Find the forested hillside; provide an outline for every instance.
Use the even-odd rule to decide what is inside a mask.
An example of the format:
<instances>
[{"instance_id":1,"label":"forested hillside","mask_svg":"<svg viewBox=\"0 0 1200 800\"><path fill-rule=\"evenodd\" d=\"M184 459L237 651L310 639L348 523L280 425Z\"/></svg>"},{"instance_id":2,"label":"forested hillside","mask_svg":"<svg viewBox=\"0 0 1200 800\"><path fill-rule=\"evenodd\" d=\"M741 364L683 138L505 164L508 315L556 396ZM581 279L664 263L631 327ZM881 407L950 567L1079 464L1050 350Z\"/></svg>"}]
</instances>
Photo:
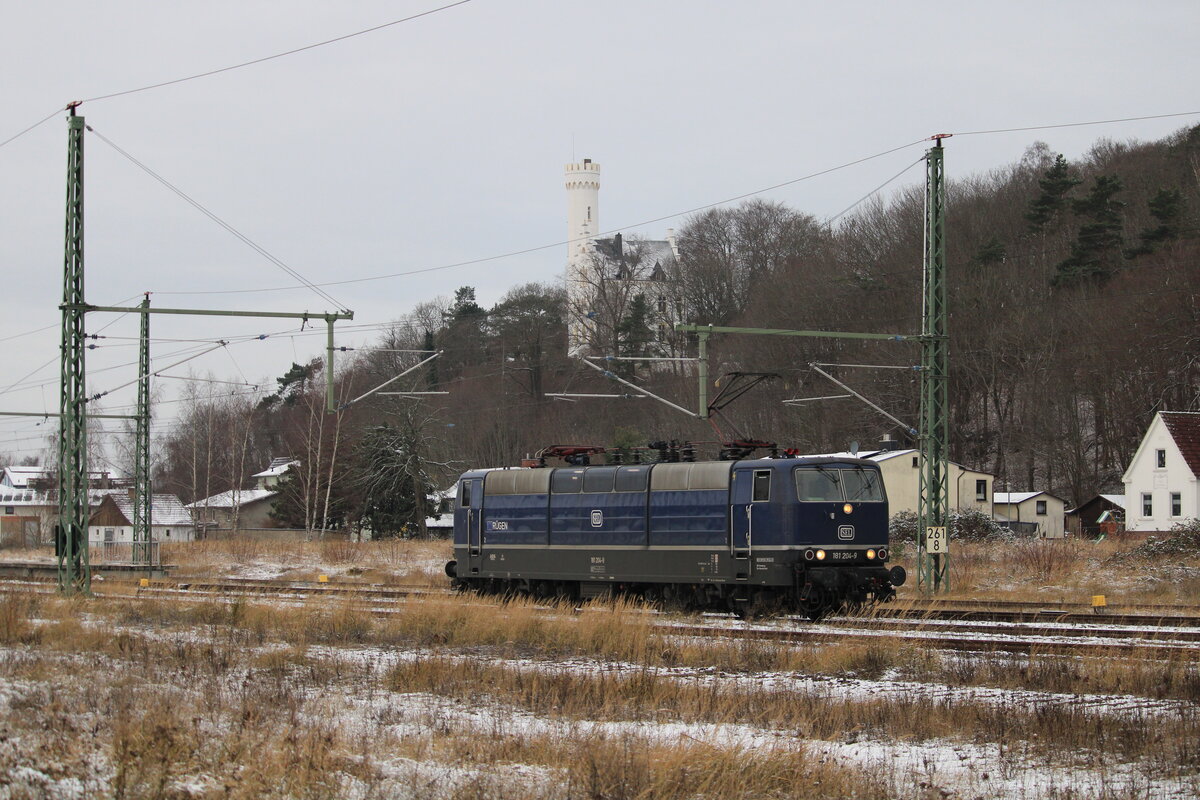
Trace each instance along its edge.
<instances>
[{"instance_id":1,"label":"forested hillside","mask_svg":"<svg viewBox=\"0 0 1200 800\"><path fill-rule=\"evenodd\" d=\"M566 355L566 299L562 286L532 284L515 287L491 309L479 306L470 286L423 303L337 375L340 398L350 400L422 359L421 350L445 353L390 388L449 393L414 397L374 396L333 415L323 415L322 364L293 365L272 398L210 400L194 395L183 420L164 442L157 486L190 500L230 488L264 466L271 455L290 455L302 460L284 516L295 525L354 525L366 517L380 531L419 514L411 499L415 485L444 486L461 468L509 464L549 444L631 445L666 439L710 442L750 436L813 452L844 449L854 440L867 449L886 433L904 439L901 428L855 399L785 406L784 399L845 394L809 367L813 363L845 365L824 368L903 421L917 423L917 375L911 370L870 369L849 365L910 366L920 362L916 344L731 335L710 337L710 375L761 371L779 374L731 404L713 427L648 398L549 398L546 393L627 393L626 389ZM1068 161L1043 142L1031 146L1017 165L949 182L947 229L951 348L952 458L997 474L997 490L1049 489L1075 503L1102 489L1119 489L1121 473L1155 410L1200 410L1200 225L1200 126L1154 144L1101 141L1079 161ZM680 256L666 289L677 318L702 324L914 334L920 327L923 186L912 186L889 200L873 199L831 227L798 210L761 200L687 218L679 233ZM633 293L612 318L611 334L622 356L696 351L686 336L660 341L647 322L648 298ZM621 362L620 374L687 409L698 405L694 366L677 362Z\"/></svg>"}]
</instances>

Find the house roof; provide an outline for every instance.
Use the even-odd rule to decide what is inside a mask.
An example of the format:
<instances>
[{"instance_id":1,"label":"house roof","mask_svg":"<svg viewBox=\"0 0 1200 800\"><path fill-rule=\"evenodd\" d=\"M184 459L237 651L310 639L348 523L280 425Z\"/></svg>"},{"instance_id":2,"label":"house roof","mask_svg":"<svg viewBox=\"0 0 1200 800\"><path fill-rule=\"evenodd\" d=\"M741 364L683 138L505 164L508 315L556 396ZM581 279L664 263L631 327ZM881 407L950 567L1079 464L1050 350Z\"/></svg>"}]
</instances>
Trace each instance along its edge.
<instances>
[{"instance_id":1,"label":"house roof","mask_svg":"<svg viewBox=\"0 0 1200 800\"><path fill-rule=\"evenodd\" d=\"M272 490L257 489L237 489L217 494L194 502L184 507L188 509L213 508L232 508L236 506L245 506L251 503L275 496L278 493Z\"/></svg>"},{"instance_id":2,"label":"house roof","mask_svg":"<svg viewBox=\"0 0 1200 800\"><path fill-rule=\"evenodd\" d=\"M191 517L177 496L169 494L154 494L151 499L150 522L151 526L189 526L193 523ZM132 521L134 513L133 509L134 503L128 492L113 492L107 495L126 519Z\"/></svg>"},{"instance_id":3,"label":"house roof","mask_svg":"<svg viewBox=\"0 0 1200 800\"><path fill-rule=\"evenodd\" d=\"M1100 497L1117 506L1122 509L1126 509L1126 499L1124 495L1101 494Z\"/></svg>"},{"instance_id":4,"label":"house roof","mask_svg":"<svg viewBox=\"0 0 1200 800\"><path fill-rule=\"evenodd\" d=\"M1165 411L1159 412L1169 432L1194 476L1200 477L1200 412L1172 412Z\"/></svg>"},{"instance_id":5,"label":"house roof","mask_svg":"<svg viewBox=\"0 0 1200 800\"><path fill-rule=\"evenodd\" d=\"M299 461L290 457L278 457L273 459L267 469L252 476L254 478L277 477L282 476L293 465L299 465Z\"/></svg>"},{"instance_id":6,"label":"house roof","mask_svg":"<svg viewBox=\"0 0 1200 800\"><path fill-rule=\"evenodd\" d=\"M877 462L883 462L901 456L920 456L920 451L913 448L894 450L871 450L861 451L856 455L849 452L844 452L825 454L818 454L823 456L838 457L850 457L866 459ZM986 475L992 475L984 470L977 470L950 460L952 465L966 471Z\"/></svg>"},{"instance_id":7,"label":"house roof","mask_svg":"<svg viewBox=\"0 0 1200 800\"><path fill-rule=\"evenodd\" d=\"M1019 504L1040 495L1045 495L1048 497L1054 497L1043 491L1033 491L1031 492L994 492L994 503L998 505L1003 504Z\"/></svg>"}]
</instances>

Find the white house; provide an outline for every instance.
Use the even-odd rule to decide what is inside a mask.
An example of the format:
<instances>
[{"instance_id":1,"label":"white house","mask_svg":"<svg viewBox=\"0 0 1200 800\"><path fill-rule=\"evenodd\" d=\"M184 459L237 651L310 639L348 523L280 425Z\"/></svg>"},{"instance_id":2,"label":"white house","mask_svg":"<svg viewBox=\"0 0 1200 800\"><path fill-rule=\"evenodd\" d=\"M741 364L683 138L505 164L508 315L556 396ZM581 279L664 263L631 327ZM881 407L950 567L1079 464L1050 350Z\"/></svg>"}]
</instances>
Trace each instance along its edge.
<instances>
[{"instance_id":1,"label":"white house","mask_svg":"<svg viewBox=\"0 0 1200 800\"><path fill-rule=\"evenodd\" d=\"M918 512L922 459L919 451L915 449L882 449L882 450L832 454L869 459L879 464L889 504L889 513L893 515L902 512ZM955 462L948 462L947 489L948 505L950 512L972 510L991 516L994 476L988 473L971 469Z\"/></svg>"},{"instance_id":2,"label":"white house","mask_svg":"<svg viewBox=\"0 0 1200 800\"><path fill-rule=\"evenodd\" d=\"M1126 531L1167 531L1175 524L1200 516L1200 412L1162 412L1157 413L1151 422L1123 477L1125 487Z\"/></svg>"},{"instance_id":3,"label":"white house","mask_svg":"<svg viewBox=\"0 0 1200 800\"><path fill-rule=\"evenodd\" d=\"M1032 491L1030 492L995 492L994 497L994 519L1021 523L1031 523L1037 526L1037 535L1043 538L1063 538L1065 534L1065 501L1044 491Z\"/></svg>"},{"instance_id":4,"label":"white house","mask_svg":"<svg viewBox=\"0 0 1200 800\"><path fill-rule=\"evenodd\" d=\"M89 521L89 544L93 547L99 547L104 544L128 544L133 542L133 530L134 502L131 491L106 493ZM153 494L150 515L151 540L157 542L191 541L195 536L190 514L176 496L168 494Z\"/></svg>"}]
</instances>

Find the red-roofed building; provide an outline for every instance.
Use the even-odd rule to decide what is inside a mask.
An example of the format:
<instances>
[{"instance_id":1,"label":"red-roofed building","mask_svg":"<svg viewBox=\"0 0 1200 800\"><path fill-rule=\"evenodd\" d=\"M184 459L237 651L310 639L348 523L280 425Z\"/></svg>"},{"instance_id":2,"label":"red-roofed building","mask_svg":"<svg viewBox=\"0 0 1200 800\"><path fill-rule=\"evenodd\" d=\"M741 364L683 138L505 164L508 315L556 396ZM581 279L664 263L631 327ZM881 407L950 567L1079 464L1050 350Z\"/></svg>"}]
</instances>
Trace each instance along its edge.
<instances>
[{"instance_id":1,"label":"red-roofed building","mask_svg":"<svg viewBox=\"0 0 1200 800\"><path fill-rule=\"evenodd\" d=\"M1200 516L1200 412L1164 412L1156 413L1123 478L1126 491L1126 529L1132 531L1167 531L1176 524Z\"/></svg>"}]
</instances>

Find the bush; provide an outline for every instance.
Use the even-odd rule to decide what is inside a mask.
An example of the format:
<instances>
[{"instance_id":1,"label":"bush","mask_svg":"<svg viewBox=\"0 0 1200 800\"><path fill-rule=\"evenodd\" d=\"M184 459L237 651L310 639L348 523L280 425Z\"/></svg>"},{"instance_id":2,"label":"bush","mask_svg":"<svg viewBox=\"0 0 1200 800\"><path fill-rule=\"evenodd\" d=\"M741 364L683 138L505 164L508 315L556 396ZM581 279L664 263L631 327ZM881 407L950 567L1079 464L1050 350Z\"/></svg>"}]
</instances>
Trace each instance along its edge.
<instances>
[{"instance_id":1,"label":"bush","mask_svg":"<svg viewBox=\"0 0 1200 800\"><path fill-rule=\"evenodd\" d=\"M1011 531L1001 526L984 513L974 509L949 512L949 535L952 540L973 542L984 541L1010 541L1015 538ZM914 512L904 511L893 515L889 524L889 537L892 542L916 542L918 519Z\"/></svg>"},{"instance_id":2,"label":"bush","mask_svg":"<svg viewBox=\"0 0 1200 800\"><path fill-rule=\"evenodd\" d=\"M1114 555L1107 563L1118 563L1131 560L1150 561L1165 559L1176 560L1181 557L1195 556L1200 550L1200 519L1192 519L1174 525L1166 538L1151 537L1145 542L1132 550Z\"/></svg>"}]
</instances>

